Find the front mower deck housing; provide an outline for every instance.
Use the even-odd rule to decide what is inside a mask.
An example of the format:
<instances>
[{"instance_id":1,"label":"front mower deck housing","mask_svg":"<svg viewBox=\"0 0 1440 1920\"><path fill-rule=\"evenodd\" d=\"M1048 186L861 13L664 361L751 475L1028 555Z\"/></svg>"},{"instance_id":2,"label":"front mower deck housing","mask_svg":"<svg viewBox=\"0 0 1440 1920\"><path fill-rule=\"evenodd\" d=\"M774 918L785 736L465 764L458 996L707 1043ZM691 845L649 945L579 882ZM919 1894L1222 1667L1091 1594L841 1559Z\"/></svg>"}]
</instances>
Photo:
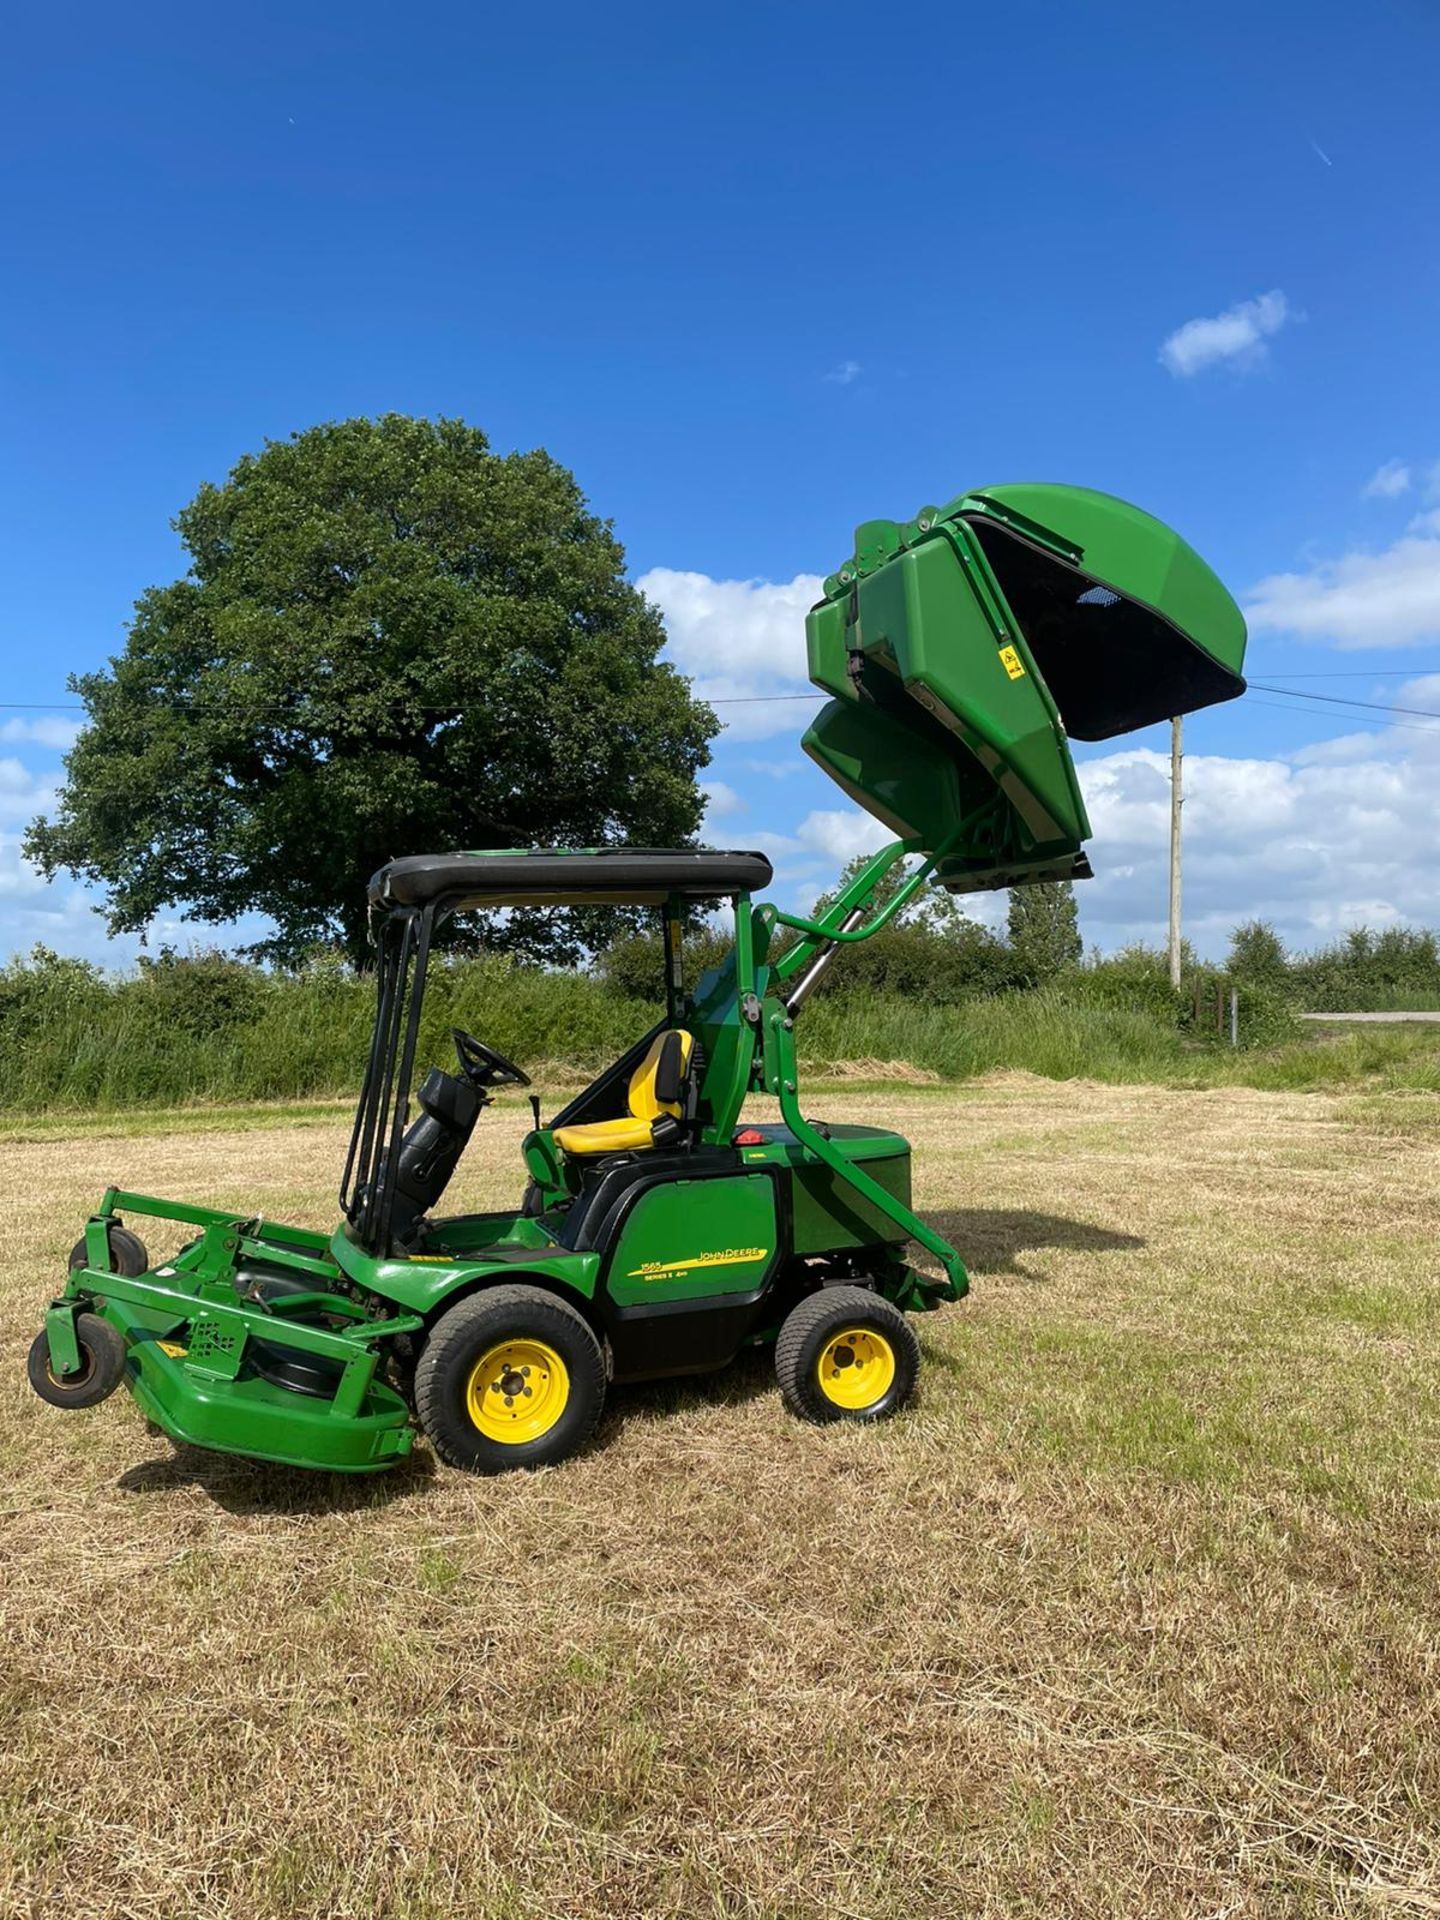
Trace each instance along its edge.
<instances>
[{"instance_id":1,"label":"front mower deck housing","mask_svg":"<svg viewBox=\"0 0 1440 1920\"><path fill-rule=\"evenodd\" d=\"M906 523L870 522L808 621L811 675L832 697L804 738L807 752L900 837L865 864L817 919L755 901L772 876L763 853L617 848L461 852L394 860L369 883L377 942L375 1027L341 1183L341 1221L330 1234L113 1189L105 1195L31 1355L31 1383L55 1405L91 1405L122 1378L146 1415L178 1441L294 1466L367 1473L396 1463L422 1428L445 1459L484 1470L560 1458L592 1430L607 1383L716 1368L747 1346L772 1342L786 1403L807 1418L878 1417L905 1402L919 1353L901 1317L961 1298L969 1285L959 1253L912 1208L909 1144L896 1133L816 1120L802 1109L794 1027L823 972L847 946L879 933L930 881L958 891L1085 876L1088 823L1058 701L1079 738L1097 738L1239 693L1244 623L1214 574L1166 527L1109 496L1041 486L980 490ZM426 1016L425 985L437 929L467 911L611 903L652 907L664 932L664 1018L522 1144L526 1188L513 1209L447 1217L438 1204L495 1087L529 1084L521 1069L466 1033L455 1033L458 1071L424 1070L443 1043ZM724 962L689 983L682 963L685 922L724 910L734 931ZM193 1229L174 1259L149 1266L120 1216ZM746 1123L750 1095L773 1095L780 1119Z\"/></svg>"}]
</instances>

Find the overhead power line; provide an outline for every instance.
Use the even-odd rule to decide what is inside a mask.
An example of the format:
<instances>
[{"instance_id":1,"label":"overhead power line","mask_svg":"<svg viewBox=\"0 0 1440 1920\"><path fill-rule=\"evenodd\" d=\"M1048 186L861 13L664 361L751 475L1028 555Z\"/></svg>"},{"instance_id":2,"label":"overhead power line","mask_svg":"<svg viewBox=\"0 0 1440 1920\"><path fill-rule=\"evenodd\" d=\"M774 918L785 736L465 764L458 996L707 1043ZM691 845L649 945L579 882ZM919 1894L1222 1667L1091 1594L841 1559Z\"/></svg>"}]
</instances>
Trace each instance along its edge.
<instances>
[{"instance_id":1,"label":"overhead power line","mask_svg":"<svg viewBox=\"0 0 1440 1920\"><path fill-rule=\"evenodd\" d=\"M1327 694L1301 689L1293 689L1252 680L1249 685L1253 691L1276 694L1287 694L1310 701L1380 712L1435 718L1440 719L1440 709L1420 709Z\"/></svg>"},{"instance_id":2,"label":"overhead power line","mask_svg":"<svg viewBox=\"0 0 1440 1920\"><path fill-rule=\"evenodd\" d=\"M1312 709L1300 707L1277 700L1267 700L1262 697L1251 700L1248 704L1265 707L1271 710L1296 714L1308 714L1317 718L1325 716ZM1391 730L1413 731L1433 735L1440 733L1440 725L1431 726L1403 720L1396 720L1389 723Z\"/></svg>"},{"instance_id":3,"label":"overhead power line","mask_svg":"<svg viewBox=\"0 0 1440 1920\"><path fill-rule=\"evenodd\" d=\"M1419 667L1409 666L1405 668L1379 669L1325 670L1291 673L1291 679L1338 678L1358 678L1367 679L1385 677L1424 678L1440 674L1440 666Z\"/></svg>"},{"instance_id":4,"label":"overhead power line","mask_svg":"<svg viewBox=\"0 0 1440 1920\"><path fill-rule=\"evenodd\" d=\"M1343 709L1440 720L1440 709L1426 709L1365 700L1357 697L1334 695L1307 688L1286 686L1253 680L1248 685L1253 693L1275 695L1288 700L1318 703ZM818 689L807 692L742 696L712 696L705 701L710 706L812 702L830 697ZM0 701L0 711L79 714L87 711L81 703ZM452 702L411 708L411 712L452 714L459 703ZM1424 678L1440 669L1396 669L1411 678ZM293 711L289 706L273 705L251 710L257 713L281 714ZM206 711L207 703L194 703L185 710L198 713ZM1293 707L1276 710L1296 711ZM1255 704L1274 704L1257 700ZM1299 676L1295 678L1331 676Z\"/></svg>"}]
</instances>

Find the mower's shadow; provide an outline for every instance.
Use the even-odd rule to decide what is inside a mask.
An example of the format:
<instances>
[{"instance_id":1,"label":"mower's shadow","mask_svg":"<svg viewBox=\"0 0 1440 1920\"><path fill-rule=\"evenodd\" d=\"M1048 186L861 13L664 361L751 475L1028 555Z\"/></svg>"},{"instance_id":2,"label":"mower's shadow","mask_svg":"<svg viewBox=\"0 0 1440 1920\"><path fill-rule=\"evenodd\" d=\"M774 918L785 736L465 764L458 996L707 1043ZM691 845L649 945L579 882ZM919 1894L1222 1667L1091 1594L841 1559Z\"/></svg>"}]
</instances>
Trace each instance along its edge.
<instances>
[{"instance_id":1,"label":"mower's shadow","mask_svg":"<svg viewBox=\"0 0 1440 1920\"><path fill-rule=\"evenodd\" d=\"M1019 1262L1020 1255L1053 1249L1074 1252L1132 1251L1147 1245L1143 1237L1107 1228L1087 1221L1028 1210L961 1210L927 1213L926 1222L956 1248L972 1276L1014 1274L1042 1283L1047 1275ZM930 1264L920 1249L913 1249L918 1267Z\"/></svg>"},{"instance_id":2,"label":"mower's shadow","mask_svg":"<svg viewBox=\"0 0 1440 1920\"><path fill-rule=\"evenodd\" d=\"M198 1490L232 1515L318 1515L370 1510L424 1494L438 1469L424 1446L399 1465L381 1474L353 1475L300 1471L178 1445L173 1454L135 1465L119 1476L118 1489L134 1495ZM1135 1250L1147 1244L1142 1237L1073 1218L1026 1210L948 1210L925 1215L928 1223L956 1247L972 1276L1018 1275L1039 1285L1048 1277L1019 1257L1044 1251L1103 1252ZM591 1449L602 1451L619 1440L627 1421L660 1418L698 1408L736 1406L776 1392L772 1350L746 1349L732 1364L713 1372L624 1385L611 1391ZM916 1247L911 1251L917 1267L934 1268L928 1257Z\"/></svg>"},{"instance_id":3,"label":"mower's shadow","mask_svg":"<svg viewBox=\"0 0 1440 1920\"><path fill-rule=\"evenodd\" d=\"M132 1494L175 1493L194 1488L233 1516L317 1516L374 1509L424 1493L436 1471L432 1455L421 1449L385 1473L347 1474L303 1470L177 1445L172 1455L158 1457L129 1468L116 1482L120 1491Z\"/></svg>"},{"instance_id":4,"label":"mower's shadow","mask_svg":"<svg viewBox=\"0 0 1440 1920\"><path fill-rule=\"evenodd\" d=\"M732 1363L714 1371L614 1386L609 1392L600 1424L590 1449L603 1450L618 1440L628 1420L663 1418L696 1409L736 1406L777 1393L772 1347L743 1350Z\"/></svg>"}]
</instances>

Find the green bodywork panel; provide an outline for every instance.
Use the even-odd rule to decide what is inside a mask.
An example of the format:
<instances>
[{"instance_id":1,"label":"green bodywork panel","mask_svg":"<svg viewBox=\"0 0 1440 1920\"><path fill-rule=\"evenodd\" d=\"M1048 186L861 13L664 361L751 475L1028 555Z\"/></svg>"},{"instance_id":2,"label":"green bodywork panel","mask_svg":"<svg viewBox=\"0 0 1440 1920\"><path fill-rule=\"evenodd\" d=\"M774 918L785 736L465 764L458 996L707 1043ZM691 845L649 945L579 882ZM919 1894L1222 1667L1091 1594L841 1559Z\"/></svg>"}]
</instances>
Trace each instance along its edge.
<instances>
[{"instance_id":1,"label":"green bodywork panel","mask_svg":"<svg viewBox=\"0 0 1440 1920\"><path fill-rule=\"evenodd\" d=\"M732 1177L680 1178L644 1190L627 1214L608 1263L607 1292L619 1306L754 1292L763 1282L778 1250L774 1180L766 1173L738 1174Z\"/></svg>"},{"instance_id":2,"label":"green bodywork panel","mask_svg":"<svg viewBox=\"0 0 1440 1920\"><path fill-rule=\"evenodd\" d=\"M768 1124L749 1129L765 1136L765 1145L741 1148L743 1164L781 1166L788 1170L793 1253L805 1256L885 1243L902 1244L910 1237L901 1223L858 1192L830 1166L818 1161L785 1125ZM849 1165L862 1167L904 1211L910 1208L910 1150L908 1142L892 1132L867 1126L831 1123L824 1131Z\"/></svg>"},{"instance_id":3,"label":"green bodywork panel","mask_svg":"<svg viewBox=\"0 0 1440 1920\"><path fill-rule=\"evenodd\" d=\"M742 1004L746 993L755 991L740 984L733 953L721 966L703 973L696 987L689 1021L705 1053L706 1067L702 1090L703 1105L708 1116L704 1136L708 1144L728 1143L754 1079L756 1026L746 1019ZM759 983L762 994L769 978L768 969L760 969Z\"/></svg>"},{"instance_id":4,"label":"green bodywork panel","mask_svg":"<svg viewBox=\"0 0 1440 1920\"><path fill-rule=\"evenodd\" d=\"M1100 740L1243 692L1244 622L1237 605L1208 566L1173 530L1127 503L1090 490L1036 484L982 489L920 513L911 523L871 522L857 530L855 554L826 584L826 596L807 618L810 677L833 697L804 736L804 748L852 798L926 853L944 852L933 877L954 892L1089 874L1081 848L1091 833L1067 737Z\"/></svg>"},{"instance_id":5,"label":"green bodywork panel","mask_svg":"<svg viewBox=\"0 0 1440 1920\"><path fill-rule=\"evenodd\" d=\"M476 1283L543 1277L583 1301L594 1297L600 1257L592 1252L572 1252L556 1244L542 1221L506 1213L437 1222L414 1255L378 1260L353 1243L344 1227L337 1228L330 1245L336 1262L356 1285L371 1290L411 1313L428 1318L453 1294L471 1289Z\"/></svg>"}]
</instances>

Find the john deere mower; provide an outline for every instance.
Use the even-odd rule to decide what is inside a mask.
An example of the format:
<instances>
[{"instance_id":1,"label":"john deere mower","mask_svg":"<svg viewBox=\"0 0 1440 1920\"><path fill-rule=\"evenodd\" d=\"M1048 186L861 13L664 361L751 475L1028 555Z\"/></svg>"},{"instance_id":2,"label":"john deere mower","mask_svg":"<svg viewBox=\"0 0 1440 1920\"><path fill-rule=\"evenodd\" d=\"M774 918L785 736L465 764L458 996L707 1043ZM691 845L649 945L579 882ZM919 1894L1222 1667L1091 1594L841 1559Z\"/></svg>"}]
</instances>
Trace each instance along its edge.
<instances>
[{"instance_id":1,"label":"john deere mower","mask_svg":"<svg viewBox=\"0 0 1440 1920\"><path fill-rule=\"evenodd\" d=\"M369 881L378 952L375 1026L341 1183L339 1225L328 1235L237 1212L110 1189L90 1220L28 1360L34 1390L55 1407L90 1408L124 1382L145 1415L175 1440L288 1465L368 1473L395 1464L423 1433L442 1460L480 1473L558 1461L588 1440L611 1384L725 1367L743 1348L769 1343L783 1401L802 1420L870 1422L900 1410L915 1388L920 1353L910 1319L967 1291L960 1254L911 1209L910 1146L892 1131L809 1118L801 1098L794 1028L818 982L846 946L874 937L928 883L959 892L1086 877L1089 827L1066 736L1098 740L1240 694L1245 632L1239 610L1213 573L1175 533L1133 507L1096 492L1032 484L972 492L905 523L869 522L807 621L810 674L830 698L803 739L811 757L896 835L813 920L755 900L773 876L762 853L631 848L494 850L399 857ZM505 1212L447 1215L440 1204L477 1122L498 1089L529 1086L524 1069L475 1036L456 1030L451 1068L420 1058L426 981L438 928L467 911L598 904L649 906L663 927L665 1017L547 1122L534 1095L522 1196ZM734 939L723 963L687 981L681 925L698 911L729 913ZM132 1224L150 1217L192 1230L181 1252L153 1265ZM780 1119L747 1120L749 1094L774 1095Z\"/></svg>"}]
</instances>

